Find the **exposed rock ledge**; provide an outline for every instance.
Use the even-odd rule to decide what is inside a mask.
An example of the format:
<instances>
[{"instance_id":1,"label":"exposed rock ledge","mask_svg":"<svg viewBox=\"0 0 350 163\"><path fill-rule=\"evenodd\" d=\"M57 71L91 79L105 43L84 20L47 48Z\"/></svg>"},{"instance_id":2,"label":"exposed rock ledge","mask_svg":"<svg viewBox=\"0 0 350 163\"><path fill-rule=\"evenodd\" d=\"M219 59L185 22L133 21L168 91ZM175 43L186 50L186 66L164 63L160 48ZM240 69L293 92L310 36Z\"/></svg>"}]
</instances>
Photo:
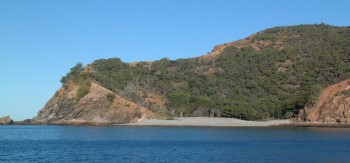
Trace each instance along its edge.
<instances>
[{"instance_id":1,"label":"exposed rock ledge","mask_svg":"<svg viewBox=\"0 0 350 163\"><path fill-rule=\"evenodd\" d=\"M325 124L350 124L350 80L346 80L344 81L330 86L324 89L319 96L317 102L313 104L310 103L309 106L299 111L298 119L301 121L305 121L316 125Z\"/></svg>"},{"instance_id":2,"label":"exposed rock ledge","mask_svg":"<svg viewBox=\"0 0 350 163\"><path fill-rule=\"evenodd\" d=\"M40 110L37 116L30 120L29 124L56 124L79 125L87 124L96 125L104 125L120 123L136 122L144 119L155 118L163 118L158 114L153 112L146 108L132 102L99 85L99 84L92 82L88 93L81 99L77 100L76 96L79 86L72 83L58 90L54 96L50 99L42 110ZM114 99L108 99L107 95L111 95Z\"/></svg>"}]
</instances>

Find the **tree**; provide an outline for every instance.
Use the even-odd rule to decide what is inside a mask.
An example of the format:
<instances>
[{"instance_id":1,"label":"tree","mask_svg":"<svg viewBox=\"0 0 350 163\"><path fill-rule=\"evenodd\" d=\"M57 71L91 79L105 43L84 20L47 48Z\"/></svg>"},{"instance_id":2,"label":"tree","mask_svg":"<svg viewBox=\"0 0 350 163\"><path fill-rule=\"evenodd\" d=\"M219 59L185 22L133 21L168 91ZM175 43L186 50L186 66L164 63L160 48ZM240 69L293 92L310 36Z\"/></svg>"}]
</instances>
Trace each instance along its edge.
<instances>
[{"instance_id":1,"label":"tree","mask_svg":"<svg viewBox=\"0 0 350 163\"><path fill-rule=\"evenodd\" d=\"M82 62L81 64L80 62L78 63L73 67L71 68L69 73L68 73L64 76L62 77L60 81L62 84L63 85L68 84L66 83L70 81L71 80L72 80L76 83L80 82L79 81L79 77L78 79L80 73L83 68Z\"/></svg>"}]
</instances>

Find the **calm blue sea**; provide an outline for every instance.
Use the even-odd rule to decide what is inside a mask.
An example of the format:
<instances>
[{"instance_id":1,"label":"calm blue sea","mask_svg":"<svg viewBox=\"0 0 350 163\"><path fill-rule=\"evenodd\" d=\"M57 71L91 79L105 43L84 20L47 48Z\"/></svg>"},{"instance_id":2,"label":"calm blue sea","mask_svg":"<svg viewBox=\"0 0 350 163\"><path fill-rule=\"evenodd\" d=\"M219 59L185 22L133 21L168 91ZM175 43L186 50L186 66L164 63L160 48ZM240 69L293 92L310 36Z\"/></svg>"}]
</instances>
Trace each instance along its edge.
<instances>
[{"instance_id":1,"label":"calm blue sea","mask_svg":"<svg viewBox=\"0 0 350 163\"><path fill-rule=\"evenodd\" d=\"M117 127L109 126L105 127L97 126L0 126L0 162L283 162L350 162L350 129L314 128L230 128L198 127Z\"/></svg>"}]
</instances>

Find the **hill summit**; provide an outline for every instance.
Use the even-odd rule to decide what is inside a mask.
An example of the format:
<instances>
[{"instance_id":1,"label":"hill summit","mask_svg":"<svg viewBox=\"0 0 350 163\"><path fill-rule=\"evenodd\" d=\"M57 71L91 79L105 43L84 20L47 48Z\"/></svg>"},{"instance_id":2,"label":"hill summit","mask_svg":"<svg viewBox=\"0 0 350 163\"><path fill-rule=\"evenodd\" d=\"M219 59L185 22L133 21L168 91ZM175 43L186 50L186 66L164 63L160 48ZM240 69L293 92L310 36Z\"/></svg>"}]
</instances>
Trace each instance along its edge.
<instances>
[{"instance_id":1,"label":"hill summit","mask_svg":"<svg viewBox=\"0 0 350 163\"><path fill-rule=\"evenodd\" d=\"M305 25L277 27L264 30L241 40L216 46L211 53L195 58L171 60L165 58L152 62L123 63L119 58L103 59L97 60L84 67L80 63L73 67L69 73L61 79L62 86L33 120L45 123L120 123L133 122L149 118L170 118L174 116L194 116L231 117L248 120L258 120L276 118L287 118L295 116L307 104L309 100L317 96L323 88L350 78L350 27L339 27L322 24L315 25Z\"/></svg>"}]
</instances>

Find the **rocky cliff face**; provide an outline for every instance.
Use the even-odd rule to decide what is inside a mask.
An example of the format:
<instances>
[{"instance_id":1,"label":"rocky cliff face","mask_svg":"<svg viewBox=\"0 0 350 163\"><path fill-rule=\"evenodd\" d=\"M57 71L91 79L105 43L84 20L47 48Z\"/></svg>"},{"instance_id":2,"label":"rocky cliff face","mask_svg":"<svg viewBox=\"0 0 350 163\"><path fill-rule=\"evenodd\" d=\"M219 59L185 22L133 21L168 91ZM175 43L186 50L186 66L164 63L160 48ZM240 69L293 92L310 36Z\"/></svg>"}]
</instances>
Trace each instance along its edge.
<instances>
[{"instance_id":1,"label":"rocky cliff face","mask_svg":"<svg viewBox=\"0 0 350 163\"><path fill-rule=\"evenodd\" d=\"M310 102L306 108L301 110L300 111L298 116L299 120L312 122L329 123L350 123L350 80L346 80L344 81L328 87L322 91L318 98L317 102L315 103Z\"/></svg>"},{"instance_id":2,"label":"rocky cliff face","mask_svg":"<svg viewBox=\"0 0 350 163\"><path fill-rule=\"evenodd\" d=\"M39 111L38 115L32 119L33 123L62 124L104 124L123 123L134 122L150 118L162 118L161 116L147 109L125 99L96 83L92 82L88 93L81 99L77 100L78 85L71 83L59 89L56 93L47 103L43 109Z\"/></svg>"},{"instance_id":3,"label":"rocky cliff face","mask_svg":"<svg viewBox=\"0 0 350 163\"><path fill-rule=\"evenodd\" d=\"M1 117L0 120L0 125L7 124L12 124L13 122L13 120L9 117L11 116L4 116L6 117Z\"/></svg>"}]
</instances>

